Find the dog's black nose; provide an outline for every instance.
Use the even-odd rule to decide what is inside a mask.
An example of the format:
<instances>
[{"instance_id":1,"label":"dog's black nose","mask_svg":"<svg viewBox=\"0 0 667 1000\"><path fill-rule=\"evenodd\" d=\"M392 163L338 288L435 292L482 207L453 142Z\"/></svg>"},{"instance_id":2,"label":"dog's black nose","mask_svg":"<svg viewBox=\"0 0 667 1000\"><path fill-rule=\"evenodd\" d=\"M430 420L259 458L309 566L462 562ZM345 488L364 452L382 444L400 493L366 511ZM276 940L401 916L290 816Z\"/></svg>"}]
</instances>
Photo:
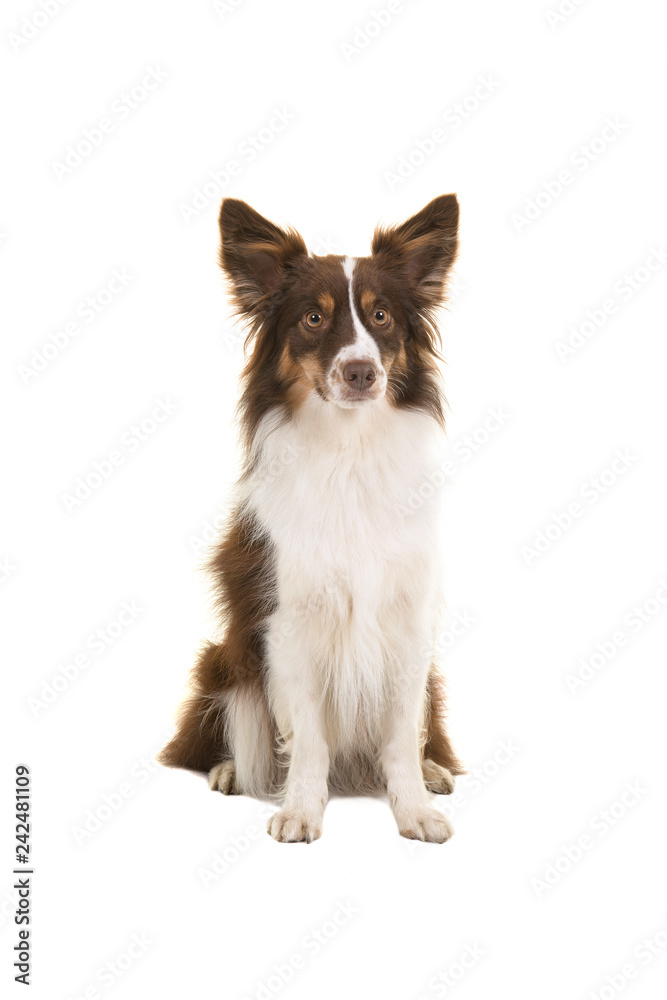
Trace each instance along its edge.
<instances>
[{"instance_id":1,"label":"dog's black nose","mask_svg":"<svg viewBox=\"0 0 667 1000\"><path fill-rule=\"evenodd\" d=\"M344 366L343 371L344 380L353 388L362 391L369 389L374 382L377 376L376 368L371 362L365 361L351 361Z\"/></svg>"}]
</instances>

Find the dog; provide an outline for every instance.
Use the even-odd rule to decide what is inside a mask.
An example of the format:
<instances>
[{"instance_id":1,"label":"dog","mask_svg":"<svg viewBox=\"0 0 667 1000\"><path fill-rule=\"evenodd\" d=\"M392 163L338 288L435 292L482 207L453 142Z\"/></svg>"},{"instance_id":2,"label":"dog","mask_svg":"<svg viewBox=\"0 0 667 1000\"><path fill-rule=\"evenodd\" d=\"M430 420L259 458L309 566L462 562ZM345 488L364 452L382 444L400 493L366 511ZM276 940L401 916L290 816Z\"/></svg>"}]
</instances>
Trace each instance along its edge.
<instances>
[{"instance_id":1,"label":"dog","mask_svg":"<svg viewBox=\"0 0 667 1000\"><path fill-rule=\"evenodd\" d=\"M438 565L439 489L434 485L444 436L444 403L435 317L457 252L459 208L455 194L439 196L401 225L376 228L369 257L313 256L296 230L277 227L240 199L224 198L220 214L220 265L230 283L237 310L249 328L239 412L245 458L226 532L211 562L222 636L202 648L174 736L158 757L162 764L208 773L210 789L284 801L268 822L268 832L279 842L310 842L320 837L324 810L330 791L346 794L387 793L401 836L441 844L453 834L450 822L433 804L433 793L450 794L455 775L465 773L446 732L444 683L432 657L441 602Z\"/></svg>"}]
</instances>

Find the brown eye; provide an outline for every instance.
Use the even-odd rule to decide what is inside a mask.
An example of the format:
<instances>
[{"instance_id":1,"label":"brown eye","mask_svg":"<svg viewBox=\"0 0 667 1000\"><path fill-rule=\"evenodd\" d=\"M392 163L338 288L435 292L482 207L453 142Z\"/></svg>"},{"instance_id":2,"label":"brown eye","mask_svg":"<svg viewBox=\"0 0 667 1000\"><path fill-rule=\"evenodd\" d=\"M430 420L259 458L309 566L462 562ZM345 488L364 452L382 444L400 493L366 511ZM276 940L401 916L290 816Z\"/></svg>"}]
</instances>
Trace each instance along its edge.
<instances>
[{"instance_id":1,"label":"brown eye","mask_svg":"<svg viewBox=\"0 0 667 1000\"><path fill-rule=\"evenodd\" d=\"M379 326L383 326L387 324L389 319L389 315L386 309L381 308L377 308L374 313L374 320L375 324Z\"/></svg>"},{"instance_id":2,"label":"brown eye","mask_svg":"<svg viewBox=\"0 0 667 1000\"><path fill-rule=\"evenodd\" d=\"M305 315L305 322L307 326L314 329L319 327L322 325L323 319L322 315L318 311L313 311Z\"/></svg>"}]
</instances>

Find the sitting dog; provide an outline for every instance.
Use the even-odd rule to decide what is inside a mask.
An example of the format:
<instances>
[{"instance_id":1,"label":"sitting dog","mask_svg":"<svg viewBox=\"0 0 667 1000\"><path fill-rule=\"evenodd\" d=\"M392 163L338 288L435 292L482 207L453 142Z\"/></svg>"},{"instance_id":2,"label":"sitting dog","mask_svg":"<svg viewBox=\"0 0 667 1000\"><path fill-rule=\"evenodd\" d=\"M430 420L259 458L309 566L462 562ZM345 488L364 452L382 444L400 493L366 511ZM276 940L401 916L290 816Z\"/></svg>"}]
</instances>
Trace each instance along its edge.
<instances>
[{"instance_id":1,"label":"sitting dog","mask_svg":"<svg viewBox=\"0 0 667 1000\"><path fill-rule=\"evenodd\" d=\"M183 706L176 734L160 755L163 764L208 773L211 789L284 800L267 827L278 842L312 841L319 837L329 791L369 794L386 790L401 835L440 844L452 836L451 824L433 804L432 793L451 793L454 775L464 773L444 728L444 684L432 660L439 608L437 471L444 436L442 391L435 318L457 250L459 210L456 195L443 195L398 227L376 229L370 257L312 256L297 232L277 227L239 199L224 199L220 215L222 269L231 283L238 311L249 325L249 353L239 408L246 457L227 531L212 561L221 627L221 641L205 645L194 671L192 693Z\"/></svg>"}]
</instances>

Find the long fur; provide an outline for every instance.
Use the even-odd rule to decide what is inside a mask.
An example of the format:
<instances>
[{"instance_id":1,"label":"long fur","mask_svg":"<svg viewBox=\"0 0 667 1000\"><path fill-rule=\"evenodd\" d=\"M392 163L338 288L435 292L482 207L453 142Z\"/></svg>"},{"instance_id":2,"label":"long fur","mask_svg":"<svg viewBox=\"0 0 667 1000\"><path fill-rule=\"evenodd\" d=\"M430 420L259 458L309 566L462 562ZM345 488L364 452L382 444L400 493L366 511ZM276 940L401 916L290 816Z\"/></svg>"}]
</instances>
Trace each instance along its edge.
<instances>
[{"instance_id":1,"label":"long fur","mask_svg":"<svg viewBox=\"0 0 667 1000\"><path fill-rule=\"evenodd\" d=\"M458 207L455 196L442 196L400 227L377 230L369 258L311 257L297 233L280 229L241 202L226 198L221 209L221 263L232 284L239 313L249 325L250 356L245 368L239 410L246 453L234 510L211 565L220 623L220 640L202 648L175 735L159 756L164 765L212 773L224 762L234 762L234 790L258 796L284 796L301 813L302 834L277 839L311 839L306 830L325 775L328 788L357 793L388 788L399 822L420 839L447 839L423 818L425 805L413 787L414 767L398 760L404 751L456 775L464 772L446 733L444 684L431 656L440 607L437 549L438 490L422 490L439 462L444 410L435 316L457 248ZM360 358L369 374L361 390L353 366ZM312 739L313 763L304 749Z\"/></svg>"}]
</instances>

